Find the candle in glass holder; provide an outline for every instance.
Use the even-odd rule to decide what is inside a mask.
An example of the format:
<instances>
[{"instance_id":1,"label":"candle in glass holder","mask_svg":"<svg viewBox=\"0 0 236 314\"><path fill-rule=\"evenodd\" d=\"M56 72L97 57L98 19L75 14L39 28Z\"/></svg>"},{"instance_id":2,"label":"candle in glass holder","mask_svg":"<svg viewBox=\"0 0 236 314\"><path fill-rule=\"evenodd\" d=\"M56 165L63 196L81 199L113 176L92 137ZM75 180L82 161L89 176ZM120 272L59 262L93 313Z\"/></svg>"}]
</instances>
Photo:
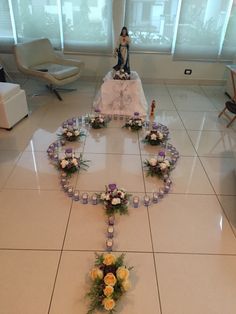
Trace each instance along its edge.
<instances>
[{"instance_id":1,"label":"candle in glass holder","mask_svg":"<svg viewBox=\"0 0 236 314\"><path fill-rule=\"evenodd\" d=\"M147 195L145 195L144 198L144 205L147 206L150 204L150 197Z\"/></svg>"},{"instance_id":2,"label":"candle in glass holder","mask_svg":"<svg viewBox=\"0 0 236 314\"><path fill-rule=\"evenodd\" d=\"M82 196L82 202L83 204L87 204L88 202L88 193L83 193Z\"/></svg>"},{"instance_id":3,"label":"candle in glass holder","mask_svg":"<svg viewBox=\"0 0 236 314\"><path fill-rule=\"evenodd\" d=\"M112 226L114 225L115 221L115 217L113 216L109 216L108 219L108 224Z\"/></svg>"},{"instance_id":4,"label":"candle in glass holder","mask_svg":"<svg viewBox=\"0 0 236 314\"><path fill-rule=\"evenodd\" d=\"M66 178L67 176L68 175L64 172L61 172L61 178Z\"/></svg>"},{"instance_id":5,"label":"candle in glass holder","mask_svg":"<svg viewBox=\"0 0 236 314\"><path fill-rule=\"evenodd\" d=\"M72 197L73 195L73 190L72 186L68 186L68 188L67 192L69 197Z\"/></svg>"},{"instance_id":6,"label":"candle in glass holder","mask_svg":"<svg viewBox=\"0 0 236 314\"><path fill-rule=\"evenodd\" d=\"M80 191L76 190L75 189L73 197L74 201L79 201L79 192Z\"/></svg>"},{"instance_id":7,"label":"candle in glass holder","mask_svg":"<svg viewBox=\"0 0 236 314\"><path fill-rule=\"evenodd\" d=\"M97 205L98 199L97 195L95 194L93 194L92 197L92 203L93 205Z\"/></svg>"},{"instance_id":8,"label":"candle in glass holder","mask_svg":"<svg viewBox=\"0 0 236 314\"><path fill-rule=\"evenodd\" d=\"M106 243L107 251L112 251L113 241L112 239L107 239Z\"/></svg>"},{"instance_id":9,"label":"candle in glass holder","mask_svg":"<svg viewBox=\"0 0 236 314\"><path fill-rule=\"evenodd\" d=\"M63 185L63 189L66 193L68 190L69 185L67 183Z\"/></svg>"},{"instance_id":10,"label":"candle in glass holder","mask_svg":"<svg viewBox=\"0 0 236 314\"><path fill-rule=\"evenodd\" d=\"M54 154L53 157L54 160L57 161L58 161L59 157L58 159L58 154Z\"/></svg>"},{"instance_id":11,"label":"candle in glass holder","mask_svg":"<svg viewBox=\"0 0 236 314\"><path fill-rule=\"evenodd\" d=\"M166 194L169 193L170 189L170 186L166 184L164 187L164 191Z\"/></svg>"},{"instance_id":12,"label":"candle in glass holder","mask_svg":"<svg viewBox=\"0 0 236 314\"><path fill-rule=\"evenodd\" d=\"M133 204L134 208L138 208L139 204L139 197L138 196L134 196L133 199Z\"/></svg>"},{"instance_id":13,"label":"candle in glass holder","mask_svg":"<svg viewBox=\"0 0 236 314\"><path fill-rule=\"evenodd\" d=\"M154 192L153 195L153 203L158 203L159 197L158 193L156 192Z\"/></svg>"},{"instance_id":14,"label":"candle in glass holder","mask_svg":"<svg viewBox=\"0 0 236 314\"><path fill-rule=\"evenodd\" d=\"M67 179L65 178L61 178L61 185L63 186L67 183Z\"/></svg>"},{"instance_id":15,"label":"candle in glass holder","mask_svg":"<svg viewBox=\"0 0 236 314\"><path fill-rule=\"evenodd\" d=\"M166 184L170 186L172 184L172 180L169 178L166 180Z\"/></svg>"},{"instance_id":16,"label":"candle in glass holder","mask_svg":"<svg viewBox=\"0 0 236 314\"><path fill-rule=\"evenodd\" d=\"M165 189L161 188L159 190L159 197L162 198L163 198L163 197L165 193L164 194L164 190Z\"/></svg>"},{"instance_id":17,"label":"candle in glass holder","mask_svg":"<svg viewBox=\"0 0 236 314\"><path fill-rule=\"evenodd\" d=\"M108 226L107 230L108 236L108 238L113 238L114 234L114 227L112 226Z\"/></svg>"}]
</instances>

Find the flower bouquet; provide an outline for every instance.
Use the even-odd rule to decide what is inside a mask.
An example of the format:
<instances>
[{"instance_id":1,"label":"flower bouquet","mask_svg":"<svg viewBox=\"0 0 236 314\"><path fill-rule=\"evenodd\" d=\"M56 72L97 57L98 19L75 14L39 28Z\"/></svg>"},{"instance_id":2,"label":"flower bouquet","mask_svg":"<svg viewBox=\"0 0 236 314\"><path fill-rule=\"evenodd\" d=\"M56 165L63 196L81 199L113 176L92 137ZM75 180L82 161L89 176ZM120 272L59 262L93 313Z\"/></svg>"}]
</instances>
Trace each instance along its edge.
<instances>
[{"instance_id":1,"label":"flower bouquet","mask_svg":"<svg viewBox=\"0 0 236 314\"><path fill-rule=\"evenodd\" d=\"M124 126L125 127L131 130L136 131L140 130L144 126L144 122L145 122L143 118L139 116L139 113L137 112L135 112L133 117L130 117L129 119Z\"/></svg>"},{"instance_id":2,"label":"flower bouquet","mask_svg":"<svg viewBox=\"0 0 236 314\"><path fill-rule=\"evenodd\" d=\"M130 80L130 76L126 71L125 73L124 69L122 69L120 70L115 72L115 73L113 77L114 80Z\"/></svg>"},{"instance_id":3,"label":"flower bouquet","mask_svg":"<svg viewBox=\"0 0 236 314\"><path fill-rule=\"evenodd\" d=\"M90 305L87 314L92 314L97 310L106 311L111 314L115 309L116 304L124 293L128 291L131 285L129 279L129 274L132 267L127 268L124 263L124 254L117 257L109 252L104 254L96 254L96 259L94 267L90 270L90 276L92 280L92 284L89 292L87 295L90 300Z\"/></svg>"},{"instance_id":4,"label":"flower bouquet","mask_svg":"<svg viewBox=\"0 0 236 314\"><path fill-rule=\"evenodd\" d=\"M156 146L154 145L159 145L164 142L168 139L168 135L166 133L162 133L162 132L156 129L154 129L150 131L147 131L146 135L143 141L145 143L149 143L151 145Z\"/></svg>"},{"instance_id":5,"label":"flower bouquet","mask_svg":"<svg viewBox=\"0 0 236 314\"><path fill-rule=\"evenodd\" d=\"M98 115L92 115L88 116L88 122L91 127L95 129L98 129L107 127L107 125L109 121L110 120L106 117L100 114L96 114Z\"/></svg>"},{"instance_id":6,"label":"flower bouquet","mask_svg":"<svg viewBox=\"0 0 236 314\"><path fill-rule=\"evenodd\" d=\"M79 157L77 157L73 154L72 149L68 148L65 152L65 157L63 158L58 160L58 169L62 170L63 171L68 175L70 175L78 171L82 168L87 168L88 166L88 160L83 160L82 155L81 153Z\"/></svg>"},{"instance_id":7,"label":"flower bouquet","mask_svg":"<svg viewBox=\"0 0 236 314\"><path fill-rule=\"evenodd\" d=\"M131 195L127 193L124 189L120 189L115 185L117 184L109 184L107 188L107 185L106 188L105 192L101 193L99 196L104 205L106 210L106 214L109 216L115 214L115 213L126 214L128 213L128 205L129 199Z\"/></svg>"},{"instance_id":8,"label":"flower bouquet","mask_svg":"<svg viewBox=\"0 0 236 314\"><path fill-rule=\"evenodd\" d=\"M166 152L161 151L157 157L154 157L144 161L144 164L147 169L147 175L153 176L157 176L163 179L164 175L169 174L173 167L173 165L170 158L166 158L165 153Z\"/></svg>"},{"instance_id":9,"label":"flower bouquet","mask_svg":"<svg viewBox=\"0 0 236 314\"><path fill-rule=\"evenodd\" d=\"M62 138L68 141L75 141L79 139L80 137L85 136L85 133L81 130L79 129L75 126L71 126L67 125L67 126L62 127L62 132L58 135Z\"/></svg>"}]
</instances>

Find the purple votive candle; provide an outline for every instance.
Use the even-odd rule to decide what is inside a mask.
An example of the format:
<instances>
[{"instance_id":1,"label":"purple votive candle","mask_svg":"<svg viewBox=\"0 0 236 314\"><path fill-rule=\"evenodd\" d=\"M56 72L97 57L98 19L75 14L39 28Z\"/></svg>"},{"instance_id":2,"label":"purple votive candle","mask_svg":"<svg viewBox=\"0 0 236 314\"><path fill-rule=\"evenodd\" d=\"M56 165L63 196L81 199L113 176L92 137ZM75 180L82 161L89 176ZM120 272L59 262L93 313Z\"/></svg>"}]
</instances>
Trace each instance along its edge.
<instances>
[{"instance_id":1,"label":"purple votive candle","mask_svg":"<svg viewBox=\"0 0 236 314\"><path fill-rule=\"evenodd\" d=\"M75 190L73 196L74 201L79 201L79 191L77 190Z\"/></svg>"},{"instance_id":2,"label":"purple votive candle","mask_svg":"<svg viewBox=\"0 0 236 314\"><path fill-rule=\"evenodd\" d=\"M139 116L139 112L134 112L134 116L137 116L135 117Z\"/></svg>"},{"instance_id":3,"label":"purple votive candle","mask_svg":"<svg viewBox=\"0 0 236 314\"><path fill-rule=\"evenodd\" d=\"M107 229L108 238L111 238L109 239L113 238L114 234L114 227L109 225Z\"/></svg>"},{"instance_id":4,"label":"purple votive candle","mask_svg":"<svg viewBox=\"0 0 236 314\"><path fill-rule=\"evenodd\" d=\"M70 185L68 188L68 191L67 192L70 197L74 196L73 195L73 189Z\"/></svg>"},{"instance_id":5,"label":"purple votive candle","mask_svg":"<svg viewBox=\"0 0 236 314\"><path fill-rule=\"evenodd\" d=\"M153 195L153 203L158 203L159 197L158 193L156 192L154 192Z\"/></svg>"},{"instance_id":6,"label":"purple votive candle","mask_svg":"<svg viewBox=\"0 0 236 314\"><path fill-rule=\"evenodd\" d=\"M109 216L108 219L108 224L112 226L114 225L115 221L115 217L113 216Z\"/></svg>"},{"instance_id":7,"label":"purple votive candle","mask_svg":"<svg viewBox=\"0 0 236 314\"><path fill-rule=\"evenodd\" d=\"M95 194L93 194L92 197L92 203L93 205L97 205L98 199L97 195Z\"/></svg>"},{"instance_id":8,"label":"purple votive candle","mask_svg":"<svg viewBox=\"0 0 236 314\"><path fill-rule=\"evenodd\" d=\"M83 204L87 204L88 202L88 193L83 193L82 196L82 202Z\"/></svg>"},{"instance_id":9,"label":"purple votive candle","mask_svg":"<svg viewBox=\"0 0 236 314\"><path fill-rule=\"evenodd\" d=\"M144 205L147 206L150 204L150 197L147 195L145 195L144 198Z\"/></svg>"},{"instance_id":10,"label":"purple votive candle","mask_svg":"<svg viewBox=\"0 0 236 314\"><path fill-rule=\"evenodd\" d=\"M133 206L134 208L138 208L139 204L139 197L138 196L134 196L133 199Z\"/></svg>"},{"instance_id":11,"label":"purple votive candle","mask_svg":"<svg viewBox=\"0 0 236 314\"><path fill-rule=\"evenodd\" d=\"M159 197L162 198L163 198L163 197L165 193L163 188L160 188L159 191Z\"/></svg>"},{"instance_id":12,"label":"purple votive candle","mask_svg":"<svg viewBox=\"0 0 236 314\"><path fill-rule=\"evenodd\" d=\"M113 241L112 239L107 239L106 243L107 251L112 251Z\"/></svg>"},{"instance_id":13,"label":"purple votive candle","mask_svg":"<svg viewBox=\"0 0 236 314\"><path fill-rule=\"evenodd\" d=\"M67 157L71 158L72 156L72 148L67 148L65 151L65 153L66 157Z\"/></svg>"}]
</instances>

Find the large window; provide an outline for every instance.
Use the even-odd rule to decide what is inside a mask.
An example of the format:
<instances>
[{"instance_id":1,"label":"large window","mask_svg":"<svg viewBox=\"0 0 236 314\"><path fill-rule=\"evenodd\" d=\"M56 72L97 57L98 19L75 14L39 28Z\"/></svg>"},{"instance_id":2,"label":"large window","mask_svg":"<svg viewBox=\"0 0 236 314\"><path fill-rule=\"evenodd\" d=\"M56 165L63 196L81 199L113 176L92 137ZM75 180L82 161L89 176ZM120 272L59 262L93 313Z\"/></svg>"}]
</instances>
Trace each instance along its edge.
<instances>
[{"instance_id":1,"label":"large window","mask_svg":"<svg viewBox=\"0 0 236 314\"><path fill-rule=\"evenodd\" d=\"M176 20L177 9L179 0L168 0L170 1L162 0L155 1L153 0L127 0L126 8L126 12L125 23L129 30L130 36L132 40L132 46L131 50L142 51L171 52L174 32Z\"/></svg>"},{"instance_id":2,"label":"large window","mask_svg":"<svg viewBox=\"0 0 236 314\"><path fill-rule=\"evenodd\" d=\"M112 0L62 0L63 29L64 45L65 50L73 51L100 52L112 51L112 19Z\"/></svg>"},{"instance_id":3,"label":"large window","mask_svg":"<svg viewBox=\"0 0 236 314\"><path fill-rule=\"evenodd\" d=\"M14 43L25 42L33 39L45 37L49 38L55 48L64 50L66 52L99 53L111 53L115 38L123 25L127 26L131 39L131 52L147 52L172 54L176 60L231 61L236 60L236 0L0 0L0 52L11 52Z\"/></svg>"},{"instance_id":4,"label":"large window","mask_svg":"<svg viewBox=\"0 0 236 314\"><path fill-rule=\"evenodd\" d=\"M9 7L8 0L1 0L0 3L0 52L6 52L10 50L14 42L13 35L12 27L11 23L10 12Z\"/></svg>"},{"instance_id":5,"label":"large window","mask_svg":"<svg viewBox=\"0 0 236 314\"><path fill-rule=\"evenodd\" d=\"M46 37L50 39L55 48L60 48L61 45L60 38L59 15L58 12L57 0L15 0L17 1L12 1L13 7L14 20L16 29L17 42L25 42L37 38Z\"/></svg>"},{"instance_id":6,"label":"large window","mask_svg":"<svg viewBox=\"0 0 236 314\"><path fill-rule=\"evenodd\" d=\"M206 60L217 59L220 53L222 44L222 36L224 36L226 23L232 6L232 0L184 0L182 2L178 27L175 49L174 53L175 57L186 60L187 59Z\"/></svg>"}]
</instances>

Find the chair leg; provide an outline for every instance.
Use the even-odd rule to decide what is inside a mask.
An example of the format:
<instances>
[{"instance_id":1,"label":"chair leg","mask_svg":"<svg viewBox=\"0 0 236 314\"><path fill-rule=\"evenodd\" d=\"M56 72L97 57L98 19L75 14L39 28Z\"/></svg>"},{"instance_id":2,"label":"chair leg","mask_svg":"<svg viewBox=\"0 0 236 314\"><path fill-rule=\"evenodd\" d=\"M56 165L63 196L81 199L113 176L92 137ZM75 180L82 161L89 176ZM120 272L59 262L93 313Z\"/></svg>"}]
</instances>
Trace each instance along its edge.
<instances>
[{"instance_id":1,"label":"chair leg","mask_svg":"<svg viewBox=\"0 0 236 314\"><path fill-rule=\"evenodd\" d=\"M218 117L222 117L220 116L225 112L227 108L225 107L222 112L218 115Z\"/></svg>"},{"instance_id":2,"label":"chair leg","mask_svg":"<svg viewBox=\"0 0 236 314\"><path fill-rule=\"evenodd\" d=\"M232 118L232 119L229 123L228 125L227 123L227 128L233 123L236 118L236 114L234 118Z\"/></svg>"},{"instance_id":3,"label":"chair leg","mask_svg":"<svg viewBox=\"0 0 236 314\"><path fill-rule=\"evenodd\" d=\"M63 100L58 91L56 90L58 89L52 89L52 90L59 100L62 101Z\"/></svg>"}]
</instances>

